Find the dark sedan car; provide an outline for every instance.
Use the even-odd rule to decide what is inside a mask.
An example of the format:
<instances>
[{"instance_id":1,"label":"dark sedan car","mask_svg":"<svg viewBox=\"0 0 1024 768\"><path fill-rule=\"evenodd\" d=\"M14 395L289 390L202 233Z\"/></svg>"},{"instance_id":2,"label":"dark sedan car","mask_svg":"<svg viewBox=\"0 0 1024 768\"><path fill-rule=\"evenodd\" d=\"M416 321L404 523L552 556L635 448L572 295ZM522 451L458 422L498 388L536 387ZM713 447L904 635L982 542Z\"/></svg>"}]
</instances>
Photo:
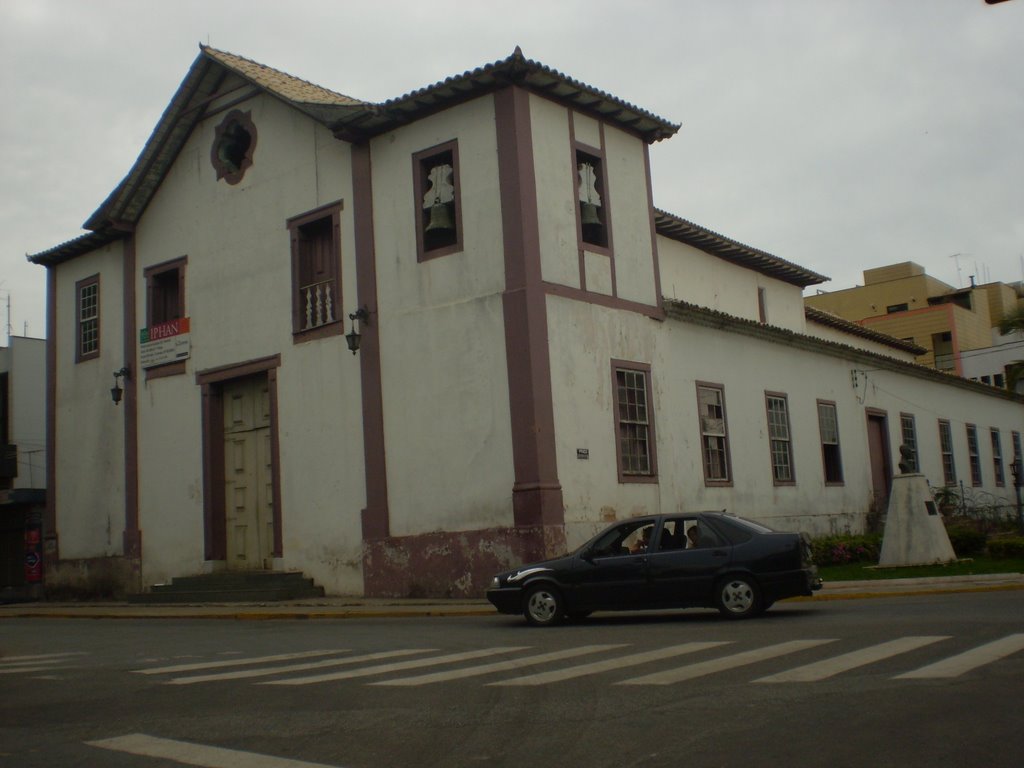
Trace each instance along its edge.
<instances>
[{"instance_id":1,"label":"dark sedan car","mask_svg":"<svg viewBox=\"0 0 1024 768\"><path fill-rule=\"evenodd\" d=\"M738 619L758 615L780 599L811 594L821 587L806 535L778 532L749 520L717 512L640 517L612 525L571 554L561 558L523 566L494 577L486 598L502 613L523 614L529 623L541 627L555 624L566 618L582 618L597 610L628 610L697 607L717 607L725 617Z\"/></svg>"}]
</instances>

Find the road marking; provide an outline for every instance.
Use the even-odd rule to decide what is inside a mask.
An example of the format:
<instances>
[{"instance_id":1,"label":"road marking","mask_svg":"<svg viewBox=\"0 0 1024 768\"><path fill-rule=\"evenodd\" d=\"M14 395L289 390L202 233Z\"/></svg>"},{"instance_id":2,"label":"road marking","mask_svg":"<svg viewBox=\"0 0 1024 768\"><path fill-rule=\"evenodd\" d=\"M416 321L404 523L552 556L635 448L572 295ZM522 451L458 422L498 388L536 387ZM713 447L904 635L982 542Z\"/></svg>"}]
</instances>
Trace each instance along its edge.
<instances>
[{"instance_id":1,"label":"road marking","mask_svg":"<svg viewBox=\"0 0 1024 768\"><path fill-rule=\"evenodd\" d=\"M149 736L145 734L132 734L124 736L85 742L89 746L141 756L165 759L202 768L338 768L326 764L309 762L199 744Z\"/></svg>"},{"instance_id":2,"label":"road marking","mask_svg":"<svg viewBox=\"0 0 1024 768\"><path fill-rule=\"evenodd\" d=\"M0 658L0 674L22 674L53 670L56 666L73 660L73 657L87 655L83 652L64 652L62 653L23 655Z\"/></svg>"},{"instance_id":3,"label":"road marking","mask_svg":"<svg viewBox=\"0 0 1024 768\"><path fill-rule=\"evenodd\" d=\"M812 639L804 640L790 641L721 658L618 682L616 685L665 685L685 681L698 677L747 665L835 641L834 639Z\"/></svg>"},{"instance_id":4,"label":"road marking","mask_svg":"<svg viewBox=\"0 0 1024 768\"><path fill-rule=\"evenodd\" d=\"M0 663L7 664L10 662L31 662L53 660L62 660L67 657L87 655L86 652L62 652L57 653L0 657Z\"/></svg>"},{"instance_id":5,"label":"road marking","mask_svg":"<svg viewBox=\"0 0 1024 768\"><path fill-rule=\"evenodd\" d=\"M760 678L754 681L760 683L796 682L811 682L826 679L843 672L873 663L944 640L950 636L909 636L890 641L802 666L776 674Z\"/></svg>"},{"instance_id":6,"label":"road marking","mask_svg":"<svg viewBox=\"0 0 1024 768\"><path fill-rule=\"evenodd\" d=\"M555 661L622 647L622 644L584 646L478 666L372 683L377 686L415 686L476 676Z\"/></svg>"},{"instance_id":7,"label":"road marking","mask_svg":"<svg viewBox=\"0 0 1024 768\"><path fill-rule=\"evenodd\" d=\"M541 685L624 668L695 652L727 644L732 641L712 641L710 642L694 642L628 655L606 660L506 680L489 683L488 686L526 686Z\"/></svg>"},{"instance_id":8,"label":"road marking","mask_svg":"<svg viewBox=\"0 0 1024 768\"><path fill-rule=\"evenodd\" d=\"M373 666L354 670L348 670L320 675L261 682L260 685L303 685L386 673L475 659L499 654L525 650L530 647L498 647L460 653L449 654L441 656Z\"/></svg>"},{"instance_id":9,"label":"road marking","mask_svg":"<svg viewBox=\"0 0 1024 768\"><path fill-rule=\"evenodd\" d=\"M1024 634L1014 634L904 674L899 675L894 679L950 678L956 677L966 672L1018 652L1024 649Z\"/></svg>"},{"instance_id":10,"label":"road marking","mask_svg":"<svg viewBox=\"0 0 1024 768\"><path fill-rule=\"evenodd\" d=\"M336 649L332 650L317 650L265 656L207 662L192 663L134 670L137 674L161 674L177 672L184 672L244 665L315 657L347 652L350 649Z\"/></svg>"},{"instance_id":11,"label":"road marking","mask_svg":"<svg viewBox=\"0 0 1024 768\"><path fill-rule=\"evenodd\" d=\"M379 652L358 656L344 657L305 663L207 674L188 677L180 677L169 680L166 684L183 685L203 682L250 678L323 668L349 665L364 662L437 651L439 649L427 648L421 649L405 649L383 652Z\"/></svg>"}]
</instances>

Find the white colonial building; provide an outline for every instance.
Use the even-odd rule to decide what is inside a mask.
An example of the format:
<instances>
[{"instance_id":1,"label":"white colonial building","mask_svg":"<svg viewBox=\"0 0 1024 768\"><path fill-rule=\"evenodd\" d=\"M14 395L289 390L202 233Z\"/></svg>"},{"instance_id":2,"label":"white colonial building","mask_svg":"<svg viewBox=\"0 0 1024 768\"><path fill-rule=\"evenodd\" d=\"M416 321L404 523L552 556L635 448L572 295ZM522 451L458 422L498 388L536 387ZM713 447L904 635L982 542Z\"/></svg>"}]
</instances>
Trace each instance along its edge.
<instances>
[{"instance_id":1,"label":"white colonial building","mask_svg":"<svg viewBox=\"0 0 1024 768\"><path fill-rule=\"evenodd\" d=\"M301 571L336 595L479 595L496 569L574 547L607 522L643 513L720 508L780 526L819 533L860 529L887 494L901 443L915 444L920 469L934 486L960 482L1005 504L1014 498L1008 468L1024 427L1021 398L913 364L920 348L803 307L802 290L827 278L654 208L648 148L678 126L514 52L502 60L382 104L360 102L226 52L203 47L133 168L84 226L90 233L29 258L48 269L49 493L45 526L48 584L114 579L131 593L178 576L233 569Z\"/></svg>"}]
</instances>

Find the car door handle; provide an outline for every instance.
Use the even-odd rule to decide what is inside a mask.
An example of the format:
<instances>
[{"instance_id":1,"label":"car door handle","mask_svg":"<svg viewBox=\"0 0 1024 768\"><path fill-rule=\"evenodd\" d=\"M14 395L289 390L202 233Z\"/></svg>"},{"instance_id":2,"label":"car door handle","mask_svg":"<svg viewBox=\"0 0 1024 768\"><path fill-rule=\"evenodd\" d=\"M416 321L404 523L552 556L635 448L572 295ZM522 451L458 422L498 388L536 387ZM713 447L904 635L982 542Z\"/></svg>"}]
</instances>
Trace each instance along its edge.
<instances>
[{"instance_id":1,"label":"car door handle","mask_svg":"<svg viewBox=\"0 0 1024 768\"><path fill-rule=\"evenodd\" d=\"M723 557L727 556L727 552L723 550L716 550L712 551L712 556L717 557Z\"/></svg>"}]
</instances>

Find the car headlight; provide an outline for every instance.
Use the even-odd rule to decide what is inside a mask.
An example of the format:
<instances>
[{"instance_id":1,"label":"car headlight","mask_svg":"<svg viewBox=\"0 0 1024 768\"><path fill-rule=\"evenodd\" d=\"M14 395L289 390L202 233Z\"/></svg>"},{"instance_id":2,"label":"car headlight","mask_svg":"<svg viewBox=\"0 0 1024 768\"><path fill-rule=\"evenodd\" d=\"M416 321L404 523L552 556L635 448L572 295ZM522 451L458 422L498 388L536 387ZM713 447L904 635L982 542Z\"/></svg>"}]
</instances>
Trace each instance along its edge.
<instances>
[{"instance_id":1,"label":"car headlight","mask_svg":"<svg viewBox=\"0 0 1024 768\"><path fill-rule=\"evenodd\" d=\"M500 588L501 584L499 577L495 576L492 580L490 584L490 589L496 589Z\"/></svg>"}]
</instances>

